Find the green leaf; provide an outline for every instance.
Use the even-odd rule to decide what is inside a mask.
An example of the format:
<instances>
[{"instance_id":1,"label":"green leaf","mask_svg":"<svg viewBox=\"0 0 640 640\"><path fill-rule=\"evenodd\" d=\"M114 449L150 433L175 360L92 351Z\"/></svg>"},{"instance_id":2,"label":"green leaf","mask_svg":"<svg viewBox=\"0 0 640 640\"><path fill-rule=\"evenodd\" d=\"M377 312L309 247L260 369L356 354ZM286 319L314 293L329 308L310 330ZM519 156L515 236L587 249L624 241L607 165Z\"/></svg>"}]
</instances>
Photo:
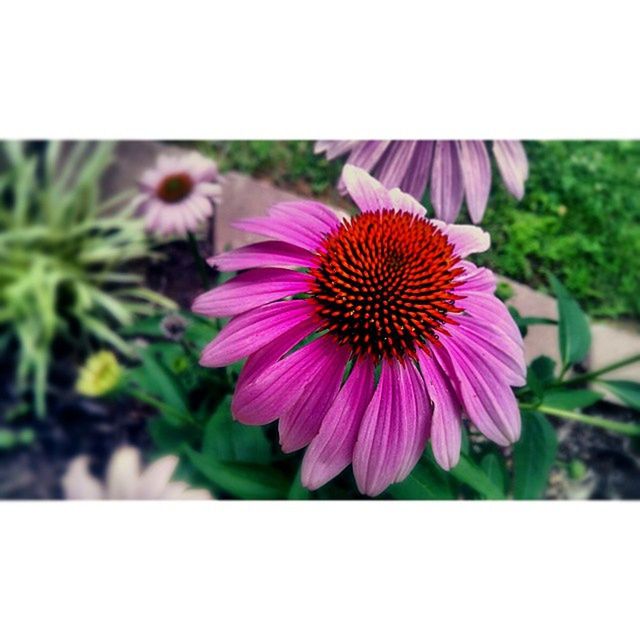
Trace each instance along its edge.
<instances>
[{"instance_id":1,"label":"green leaf","mask_svg":"<svg viewBox=\"0 0 640 640\"><path fill-rule=\"evenodd\" d=\"M450 472L453 477L472 488L483 497L496 500L505 499L505 493L489 476L484 470L467 456L462 454L459 462Z\"/></svg>"},{"instance_id":2,"label":"green leaf","mask_svg":"<svg viewBox=\"0 0 640 640\"><path fill-rule=\"evenodd\" d=\"M527 370L527 385L538 397L542 396L544 389L554 381L555 362L550 358L546 356L539 356L532 361Z\"/></svg>"},{"instance_id":3,"label":"green leaf","mask_svg":"<svg viewBox=\"0 0 640 640\"><path fill-rule=\"evenodd\" d=\"M640 411L640 383L623 380L598 380L598 383L604 386L617 396L619 399L629 407Z\"/></svg>"},{"instance_id":4,"label":"green leaf","mask_svg":"<svg viewBox=\"0 0 640 640\"><path fill-rule=\"evenodd\" d=\"M242 425L234 420L231 413L231 396L225 396L205 425L202 453L221 461L269 464L271 457L271 449L263 428L259 427Z\"/></svg>"},{"instance_id":5,"label":"green leaf","mask_svg":"<svg viewBox=\"0 0 640 640\"><path fill-rule=\"evenodd\" d=\"M549 474L554 463L558 444L555 430L545 416L538 412L522 411L522 432L520 440L514 445L513 453L514 471L514 497L521 500L542 498L548 482Z\"/></svg>"},{"instance_id":6,"label":"green leaf","mask_svg":"<svg viewBox=\"0 0 640 640\"><path fill-rule=\"evenodd\" d=\"M212 457L197 452L185 446L184 450L188 458L202 475L206 477L213 485L239 498L246 499L283 499L287 497L290 487L290 483L284 474L272 466L244 463L221 462Z\"/></svg>"},{"instance_id":7,"label":"green leaf","mask_svg":"<svg viewBox=\"0 0 640 640\"><path fill-rule=\"evenodd\" d=\"M551 285L557 300L559 319L559 329L558 333L559 345L562 361L565 367L582 361L587 356L591 342L591 337L588 318L576 301L559 281L554 276L550 274Z\"/></svg>"},{"instance_id":8,"label":"green leaf","mask_svg":"<svg viewBox=\"0 0 640 640\"><path fill-rule=\"evenodd\" d=\"M571 410L591 406L602 398L602 394L592 391L584 389L553 389L548 391L544 394L543 403L546 406L550 406L555 408Z\"/></svg>"},{"instance_id":9,"label":"green leaf","mask_svg":"<svg viewBox=\"0 0 640 640\"><path fill-rule=\"evenodd\" d=\"M411 473L403 482L391 485L386 492L396 499L403 500L455 500L457 496L448 473L443 470L426 454L416 465Z\"/></svg>"},{"instance_id":10,"label":"green leaf","mask_svg":"<svg viewBox=\"0 0 640 640\"><path fill-rule=\"evenodd\" d=\"M507 472L503 457L494 452L490 452L483 457L480 465L483 470L491 481L505 493L507 489Z\"/></svg>"}]
</instances>

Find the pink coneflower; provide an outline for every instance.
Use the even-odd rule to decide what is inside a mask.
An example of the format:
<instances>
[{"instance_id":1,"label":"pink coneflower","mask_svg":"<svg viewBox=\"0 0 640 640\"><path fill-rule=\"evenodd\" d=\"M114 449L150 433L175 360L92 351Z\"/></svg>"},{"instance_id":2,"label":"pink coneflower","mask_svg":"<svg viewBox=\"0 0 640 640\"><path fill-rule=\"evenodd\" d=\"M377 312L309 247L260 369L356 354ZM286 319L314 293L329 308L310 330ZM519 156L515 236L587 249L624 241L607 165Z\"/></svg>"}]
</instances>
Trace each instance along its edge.
<instances>
[{"instance_id":1,"label":"pink coneflower","mask_svg":"<svg viewBox=\"0 0 640 640\"><path fill-rule=\"evenodd\" d=\"M206 489L194 489L184 482L171 480L179 461L177 457L170 455L159 458L143 470L141 466L140 452L133 447L123 446L114 452L109 462L104 483L95 478L89 471L89 458L83 454L72 460L62 480L62 484L65 498L74 500L78 499L139 500L192 500L211 499L211 495Z\"/></svg>"},{"instance_id":2,"label":"pink coneflower","mask_svg":"<svg viewBox=\"0 0 640 640\"><path fill-rule=\"evenodd\" d=\"M398 187L420 200L424 194L430 179L430 198L437 218L449 223L456 219L464 198L472 221L476 224L482 220L486 207L491 186L491 162L484 142L475 140L455 141L408 141L318 141L315 146L315 153L325 152L328 159L333 159L348 153L348 163L358 166L374 175L388 188ZM524 196L524 184L528 176L528 162L522 143L518 141L493 141L492 148L499 171L508 191L518 199ZM342 180L338 186L344 193L345 186Z\"/></svg>"},{"instance_id":3,"label":"pink coneflower","mask_svg":"<svg viewBox=\"0 0 640 640\"><path fill-rule=\"evenodd\" d=\"M505 447L519 438L520 429L519 409L511 387L524 384L525 367L521 337L505 306L493 294L497 282L491 272L464 259L470 254L488 249L489 235L473 225L455 226L425 218L425 209L415 199L396 188L389 191L359 168L347 165L342 173L346 187L362 214L342 221L327 206L311 201L281 203L271 208L267 217L237 221L236 227L271 239L214 256L210 261L223 271L245 270L241 274L194 300L193 311L212 317L234 316L202 353L201 364L217 368L248 357L237 383L231 407L236 419L248 425L263 425L279 419L279 442L286 453L306 447L301 477L305 486L315 490L352 464L359 491L373 496L406 477L419 459L430 435L435 458L446 470L458 464L463 412L487 438Z\"/></svg>"},{"instance_id":4,"label":"pink coneflower","mask_svg":"<svg viewBox=\"0 0 640 640\"><path fill-rule=\"evenodd\" d=\"M221 187L217 182L219 178L216 163L196 152L183 155L161 155L158 159L155 167L145 171L139 182L141 192L136 201L138 212L144 215L146 228L160 235L184 235L188 232L195 232L201 223L212 216L214 209L214 203L218 203L221 193Z\"/></svg>"}]
</instances>

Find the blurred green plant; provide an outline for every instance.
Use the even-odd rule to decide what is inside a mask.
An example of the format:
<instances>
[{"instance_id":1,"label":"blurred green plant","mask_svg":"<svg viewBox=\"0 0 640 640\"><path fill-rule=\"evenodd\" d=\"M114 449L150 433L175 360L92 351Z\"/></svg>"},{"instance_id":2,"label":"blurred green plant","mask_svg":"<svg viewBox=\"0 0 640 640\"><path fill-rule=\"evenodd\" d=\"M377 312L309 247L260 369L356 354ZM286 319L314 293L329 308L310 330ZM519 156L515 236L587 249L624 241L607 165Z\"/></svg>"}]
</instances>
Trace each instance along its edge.
<instances>
[{"instance_id":1,"label":"blurred green plant","mask_svg":"<svg viewBox=\"0 0 640 640\"><path fill-rule=\"evenodd\" d=\"M113 144L84 142L64 145L60 142L50 142L41 150L32 151L22 142L4 142L0 149L0 331L0 353L16 351L16 385L22 394L32 385L36 412L42 416L46 411L46 390L54 342L61 341L87 351L93 343L110 345L125 355L133 354L130 346L112 327L131 323L138 315L156 313L158 306L175 307L173 302L141 285L142 276L122 270L127 263L150 256L150 248L140 220L133 217L130 194L121 194L104 203L100 201L99 181L111 161Z\"/></svg>"}]
</instances>

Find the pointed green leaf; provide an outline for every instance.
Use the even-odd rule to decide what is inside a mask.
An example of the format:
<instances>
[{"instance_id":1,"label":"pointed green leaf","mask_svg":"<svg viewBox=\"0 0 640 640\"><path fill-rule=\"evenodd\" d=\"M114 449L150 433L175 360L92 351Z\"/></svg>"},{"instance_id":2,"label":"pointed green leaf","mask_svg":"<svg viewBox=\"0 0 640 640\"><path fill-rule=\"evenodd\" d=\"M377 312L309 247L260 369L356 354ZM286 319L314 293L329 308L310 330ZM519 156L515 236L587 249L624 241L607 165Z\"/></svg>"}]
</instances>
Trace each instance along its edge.
<instances>
[{"instance_id":1,"label":"pointed green leaf","mask_svg":"<svg viewBox=\"0 0 640 640\"><path fill-rule=\"evenodd\" d=\"M543 497L548 481L549 474L554 463L558 444L555 430L545 416L538 412L522 411L522 432L520 440L514 445L513 453L514 471L514 498L519 499L538 499Z\"/></svg>"},{"instance_id":2,"label":"pointed green leaf","mask_svg":"<svg viewBox=\"0 0 640 640\"><path fill-rule=\"evenodd\" d=\"M598 383L604 386L617 396L619 399L629 407L640 411L640 383L623 380L599 380Z\"/></svg>"},{"instance_id":3,"label":"pointed green leaf","mask_svg":"<svg viewBox=\"0 0 640 640\"><path fill-rule=\"evenodd\" d=\"M489 476L485 471L468 456L462 454L459 462L450 472L453 477L472 488L483 497L496 500L505 499L505 493Z\"/></svg>"},{"instance_id":4,"label":"pointed green leaf","mask_svg":"<svg viewBox=\"0 0 640 640\"><path fill-rule=\"evenodd\" d=\"M597 393L586 389L561 389L548 390L544 395L543 402L544 406L549 406L560 409L571 410L591 406L602 398L602 394Z\"/></svg>"}]
</instances>

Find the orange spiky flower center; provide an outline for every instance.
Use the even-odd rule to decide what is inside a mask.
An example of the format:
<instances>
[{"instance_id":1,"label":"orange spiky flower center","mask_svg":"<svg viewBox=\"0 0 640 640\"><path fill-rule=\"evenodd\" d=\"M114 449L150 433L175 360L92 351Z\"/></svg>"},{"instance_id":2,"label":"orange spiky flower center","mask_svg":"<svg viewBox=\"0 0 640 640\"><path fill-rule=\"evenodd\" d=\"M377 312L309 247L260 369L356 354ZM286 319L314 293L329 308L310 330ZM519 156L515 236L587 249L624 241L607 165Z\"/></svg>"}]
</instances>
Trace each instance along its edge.
<instances>
[{"instance_id":1,"label":"orange spiky flower center","mask_svg":"<svg viewBox=\"0 0 640 640\"><path fill-rule=\"evenodd\" d=\"M349 346L355 357L371 357L376 364L383 358L404 361L406 357L416 358L417 349L429 350L429 344L438 344L439 334L449 335L444 325L457 322L450 316L463 310L455 303L465 297L454 293L464 269L458 264L460 259L446 235L426 219L404 211L383 210L363 213L346 221L324 239L317 257L318 265L310 270L313 281L310 293L318 319L339 344Z\"/></svg>"}]
</instances>

